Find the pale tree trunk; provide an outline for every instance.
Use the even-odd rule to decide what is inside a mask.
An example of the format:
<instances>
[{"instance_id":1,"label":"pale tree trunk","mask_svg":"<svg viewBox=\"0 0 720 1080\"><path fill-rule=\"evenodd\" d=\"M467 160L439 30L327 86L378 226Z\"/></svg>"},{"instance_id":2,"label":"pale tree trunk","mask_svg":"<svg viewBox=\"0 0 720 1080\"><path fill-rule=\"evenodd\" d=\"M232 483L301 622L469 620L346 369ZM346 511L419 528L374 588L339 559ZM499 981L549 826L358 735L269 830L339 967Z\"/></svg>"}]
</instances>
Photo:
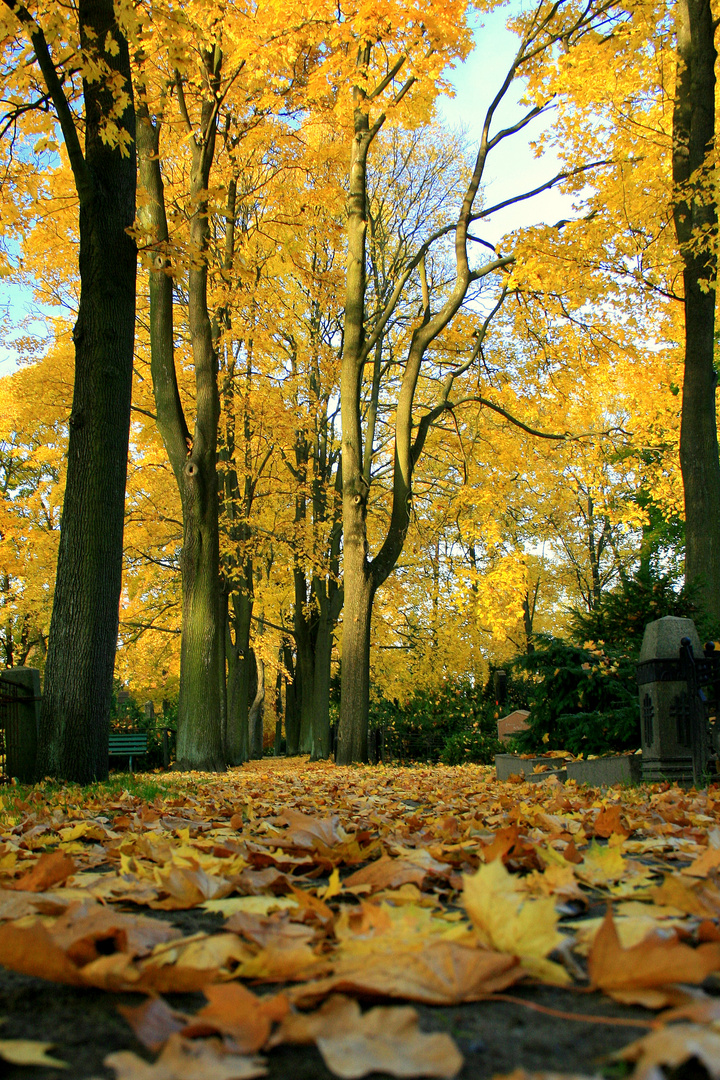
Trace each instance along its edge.
<instances>
[{"instance_id":1,"label":"pale tree trunk","mask_svg":"<svg viewBox=\"0 0 720 1080\"><path fill-rule=\"evenodd\" d=\"M80 303L74 331L75 363L73 403L69 421L68 468L41 710L37 774L86 783L107 777L109 721L121 585L125 492L132 380L135 313L136 246L128 233L134 223L136 178L135 123L128 45L116 20L112 0L78 0L77 13L81 45L87 58L109 36L118 44L115 56L103 51L100 57L129 98L118 124L131 137L126 156L103 140L103 124L115 105L105 77L83 82L84 132L82 145L43 32L23 4L4 0L28 35L63 134L79 200L79 247Z\"/></svg>"},{"instance_id":2,"label":"pale tree trunk","mask_svg":"<svg viewBox=\"0 0 720 1080\"><path fill-rule=\"evenodd\" d=\"M256 667L255 694L249 712L249 727L250 757L256 759L263 758L263 726L265 695L265 667L264 662L258 653L253 649L254 662Z\"/></svg>"},{"instance_id":3,"label":"pale tree trunk","mask_svg":"<svg viewBox=\"0 0 720 1080\"><path fill-rule=\"evenodd\" d=\"M358 54L358 68L362 78L354 89L354 126L346 207L348 247L341 376L343 557L344 610L342 634L341 706L336 759L340 764L367 760L370 652L372 608L375 594L394 568L401 553L410 522L413 472L432 423L454 406L450 396L456 377L466 371L478 354L487 327L502 302L505 291L480 328L471 358L446 375L437 404L416 418L412 412L423 359L430 344L444 330L463 305L471 284L512 264L512 257L497 257L476 270L470 270L467 246L473 207L491 145L490 126L494 112L511 82L510 76L486 115L482 141L454 228L455 240L455 278L440 308L433 314L425 270L426 243L408 262L366 341L365 322L367 206L367 157L372 141L386 119L381 113L371 126L368 112L375 94L400 72L405 60L399 58L374 92L367 92L367 74L372 47L369 43ZM369 457L364 461L361 404L363 373L373 356L377 367L377 348L406 281L419 270L423 299L422 319L413 332L403 368L395 413L395 445L391 515L385 538L375 558L369 560L366 522L369 486ZM394 97L398 102L414 84L414 76L410 76ZM521 50L531 45L527 40Z\"/></svg>"},{"instance_id":4,"label":"pale tree trunk","mask_svg":"<svg viewBox=\"0 0 720 1080\"><path fill-rule=\"evenodd\" d=\"M285 715L286 755L295 757L299 752L299 730L298 685L297 672L293 662L292 649L289 643L284 643L283 648L283 665L288 673L286 682L285 701Z\"/></svg>"},{"instance_id":5,"label":"pale tree trunk","mask_svg":"<svg viewBox=\"0 0 720 1080\"><path fill-rule=\"evenodd\" d=\"M720 625L720 461L718 449L714 355L715 308L717 266L714 252L693 245L693 236L704 230L715 238L717 230L717 216L712 175L702 175L703 166L713 158L715 133L715 66L714 27L710 0L679 0L677 34L678 66L673 126L673 177L676 187L675 228L683 264L685 320L685 356L680 439L680 460L684 491L686 534L685 582L697 585L706 610Z\"/></svg>"}]
</instances>

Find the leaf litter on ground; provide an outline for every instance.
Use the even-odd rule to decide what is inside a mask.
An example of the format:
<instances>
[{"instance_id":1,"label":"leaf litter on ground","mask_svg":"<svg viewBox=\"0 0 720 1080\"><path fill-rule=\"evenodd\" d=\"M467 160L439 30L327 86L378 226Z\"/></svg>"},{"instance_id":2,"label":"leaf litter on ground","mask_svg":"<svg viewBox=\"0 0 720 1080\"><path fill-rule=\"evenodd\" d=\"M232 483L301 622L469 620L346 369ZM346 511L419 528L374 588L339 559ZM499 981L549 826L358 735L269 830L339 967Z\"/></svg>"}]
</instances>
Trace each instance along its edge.
<instances>
[{"instance_id":1,"label":"leaf litter on ground","mask_svg":"<svg viewBox=\"0 0 720 1080\"><path fill-rule=\"evenodd\" d=\"M128 792L34 789L22 798L10 792L0 798L0 963L12 970L75 986L145 994L144 1003L120 1009L139 1041L158 1058L151 1064L126 1050L105 1059L120 1080L219 1080L264 1075L263 1054L284 1043L315 1043L332 1073L351 1079L378 1070L394 1076L455 1076L463 1057L448 1035L425 1034L408 1002L458 1004L492 998L524 979L600 991L615 999L666 1011L648 1018L658 1029L629 1047L624 1057L640 1080L655 1067L714 1052L720 1024L713 996L689 986L709 986L720 969L720 788L689 792L669 785L601 790L548 781L501 783L483 766L364 767L348 769L301 759L252 762L223 774L176 774L150 805ZM212 912L226 919L222 929L186 936L171 922L174 911ZM176 1011L160 995L203 989L208 1003L192 1016ZM41 1058L49 1046L26 1051Z\"/></svg>"}]
</instances>

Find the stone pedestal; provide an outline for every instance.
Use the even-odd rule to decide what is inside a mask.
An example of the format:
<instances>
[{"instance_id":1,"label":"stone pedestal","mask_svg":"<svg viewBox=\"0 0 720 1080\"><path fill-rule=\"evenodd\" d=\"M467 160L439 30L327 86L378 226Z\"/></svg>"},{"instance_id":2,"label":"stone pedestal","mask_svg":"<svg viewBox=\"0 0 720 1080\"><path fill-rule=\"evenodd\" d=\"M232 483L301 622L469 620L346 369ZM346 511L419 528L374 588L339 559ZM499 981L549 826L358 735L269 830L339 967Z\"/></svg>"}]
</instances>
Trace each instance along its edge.
<instances>
[{"instance_id":1,"label":"stone pedestal","mask_svg":"<svg viewBox=\"0 0 720 1080\"><path fill-rule=\"evenodd\" d=\"M673 781L693 782L693 750L692 739L694 703L690 700L686 682L681 678L680 661L680 646L683 638L689 638L696 656L702 656L702 647L692 619L668 616L646 625L637 671L641 723L642 775L644 782Z\"/></svg>"}]
</instances>

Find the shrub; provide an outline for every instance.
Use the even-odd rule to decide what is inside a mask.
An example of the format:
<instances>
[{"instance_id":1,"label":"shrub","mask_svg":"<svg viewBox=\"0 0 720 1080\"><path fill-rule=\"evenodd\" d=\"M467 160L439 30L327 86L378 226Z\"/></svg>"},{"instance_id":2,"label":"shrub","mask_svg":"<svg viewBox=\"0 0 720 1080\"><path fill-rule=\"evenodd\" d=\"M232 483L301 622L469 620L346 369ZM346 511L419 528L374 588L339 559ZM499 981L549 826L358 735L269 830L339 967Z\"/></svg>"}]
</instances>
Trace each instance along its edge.
<instances>
[{"instance_id":1,"label":"shrub","mask_svg":"<svg viewBox=\"0 0 720 1080\"><path fill-rule=\"evenodd\" d=\"M527 674L527 698L530 714L528 731L514 737L512 747L528 753L561 748L577 755L599 754L638 748L640 740L635 660L622 652L600 643L588 642L580 646L545 637L531 653L516 660L516 665Z\"/></svg>"},{"instance_id":2,"label":"shrub","mask_svg":"<svg viewBox=\"0 0 720 1080\"><path fill-rule=\"evenodd\" d=\"M472 753L480 753L480 741L487 744L482 752L483 757L472 757L463 753L456 760L491 760L494 749L490 749L490 738L495 746L497 710L494 701L484 700L483 690L468 681L444 686L438 690L419 690L402 705L397 700L381 699L371 704L370 717L371 727L382 727L393 759L399 761L419 761L434 762L442 760L449 740L464 732L475 748ZM447 754L457 756L461 751L449 749Z\"/></svg>"},{"instance_id":3,"label":"shrub","mask_svg":"<svg viewBox=\"0 0 720 1080\"><path fill-rule=\"evenodd\" d=\"M459 731L449 736L446 741L439 758L444 764L453 765L469 763L493 764L495 754L502 753L505 748L495 735L487 731L472 728L467 731Z\"/></svg>"}]
</instances>

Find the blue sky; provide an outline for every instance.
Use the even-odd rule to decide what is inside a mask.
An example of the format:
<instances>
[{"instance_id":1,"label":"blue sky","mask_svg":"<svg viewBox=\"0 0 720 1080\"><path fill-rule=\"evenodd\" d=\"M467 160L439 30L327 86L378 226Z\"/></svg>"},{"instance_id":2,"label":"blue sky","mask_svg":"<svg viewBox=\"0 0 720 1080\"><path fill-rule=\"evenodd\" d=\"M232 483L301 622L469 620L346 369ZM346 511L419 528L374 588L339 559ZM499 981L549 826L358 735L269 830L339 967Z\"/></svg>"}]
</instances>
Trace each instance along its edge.
<instances>
[{"instance_id":1,"label":"blue sky","mask_svg":"<svg viewBox=\"0 0 720 1080\"><path fill-rule=\"evenodd\" d=\"M486 111L503 80L517 49L518 38L504 27L510 10L506 6L482 17L482 23L475 32L475 49L466 62L455 69L451 80L456 90L456 97L441 99L440 106L443 116L449 123L465 127L472 137L479 139ZM489 156L485 181L485 203L496 203L510 196L531 189L548 180L558 171L558 161L551 153L537 160L529 144L540 135L548 119L544 116L538 118L523 131L505 141ZM545 222L552 223L571 214L571 199L552 190L496 216L483 234L493 242L512 228ZM508 91L506 100L498 111L491 134L519 118L523 111L518 105L518 98L522 91L522 84L517 84Z\"/></svg>"}]
</instances>

